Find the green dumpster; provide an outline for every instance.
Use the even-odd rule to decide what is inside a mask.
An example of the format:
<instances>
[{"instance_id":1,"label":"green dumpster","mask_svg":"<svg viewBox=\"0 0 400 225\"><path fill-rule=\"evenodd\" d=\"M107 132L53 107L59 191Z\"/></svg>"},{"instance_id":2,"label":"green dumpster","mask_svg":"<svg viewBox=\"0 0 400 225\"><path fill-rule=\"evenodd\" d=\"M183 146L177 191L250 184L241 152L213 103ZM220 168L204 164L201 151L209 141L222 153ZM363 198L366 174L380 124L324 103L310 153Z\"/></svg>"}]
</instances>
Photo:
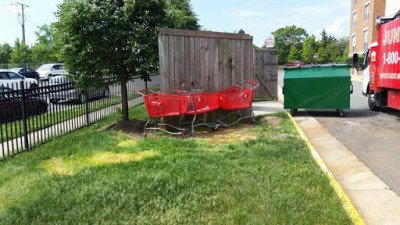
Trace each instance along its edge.
<instances>
[{"instance_id":1,"label":"green dumpster","mask_svg":"<svg viewBox=\"0 0 400 225\"><path fill-rule=\"evenodd\" d=\"M284 108L289 110L293 114L299 109L336 109L338 115L343 116L343 109L350 109L350 95L352 91L352 87L350 73L350 65L330 65L328 66L320 66L300 67L284 68L285 72L284 79Z\"/></svg>"}]
</instances>

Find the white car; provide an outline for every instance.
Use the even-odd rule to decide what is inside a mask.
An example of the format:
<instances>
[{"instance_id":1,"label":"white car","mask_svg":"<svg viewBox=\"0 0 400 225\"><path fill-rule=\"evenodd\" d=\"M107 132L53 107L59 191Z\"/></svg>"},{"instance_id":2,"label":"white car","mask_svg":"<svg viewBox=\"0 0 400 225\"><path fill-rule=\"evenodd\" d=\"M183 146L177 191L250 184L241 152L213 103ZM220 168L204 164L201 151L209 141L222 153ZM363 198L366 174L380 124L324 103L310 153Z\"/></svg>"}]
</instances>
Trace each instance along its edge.
<instances>
[{"instance_id":1,"label":"white car","mask_svg":"<svg viewBox=\"0 0 400 225\"><path fill-rule=\"evenodd\" d=\"M22 80L24 84L24 88L27 89L37 88L38 86L37 80L32 78L26 78L9 70L0 70L0 86L13 89L15 90L19 90L22 88L21 86L21 82Z\"/></svg>"},{"instance_id":2,"label":"white car","mask_svg":"<svg viewBox=\"0 0 400 225\"><path fill-rule=\"evenodd\" d=\"M100 88L90 87L85 90L76 87L74 81L70 79L63 76L58 76L56 77L51 77L49 80L49 87L55 89L50 94L50 102L54 104L62 100L73 101L77 100L81 103L84 103L90 99L95 98L108 98L110 95L110 91L108 85Z\"/></svg>"},{"instance_id":3,"label":"white car","mask_svg":"<svg viewBox=\"0 0 400 225\"><path fill-rule=\"evenodd\" d=\"M36 70L39 74L39 79L42 80L49 80L50 77L55 76L63 75L67 73L65 69L63 69L63 64L61 63L56 63L52 64L44 64L41 66Z\"/></svg>"}]
</instances>

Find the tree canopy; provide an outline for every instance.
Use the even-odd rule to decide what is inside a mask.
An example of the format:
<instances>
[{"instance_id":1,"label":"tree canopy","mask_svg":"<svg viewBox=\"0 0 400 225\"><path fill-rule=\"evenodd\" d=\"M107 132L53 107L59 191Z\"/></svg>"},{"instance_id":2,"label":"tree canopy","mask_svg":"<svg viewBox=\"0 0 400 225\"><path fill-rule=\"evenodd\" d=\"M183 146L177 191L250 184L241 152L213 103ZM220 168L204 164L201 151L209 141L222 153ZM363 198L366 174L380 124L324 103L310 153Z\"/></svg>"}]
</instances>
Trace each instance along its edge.
<instances>
[{"instance_id":1,"label":"tree canopy","mask_svg":"<svg viewBox=\"0 0 400 225\"><path fill-rule=\"evenodd\" d=\"M304 41L308 36L307 32L303 28L297 27L294 25L290 26L287 26L283 28L280 28L273 32L271 33L274 35L275 39L275 48L277 49L278 53L278 63L280 64L284 64L288 62L288 57L290 53L290 49L294 46L297 50L301 51L302 47L302 44Z\"/></svg>"},{"instance_id":2,"label":"tree canopy","mask_svg":"<svg viewBox=\"0 0 400 225\"><path fill-rule=\"evenodd\" d=\"M314 62L315 61L314 56L316 55L317 43L313 34L312 36L308 37L303 43L301 58L302 58L303 62L309 64Z\"/></svg>"},{"instance_id":3,"label":"tree canopy","mask_svg":"<svg viewBox=\"0 0 400 225\"><path fill-rule=\"evenodd\" d=\"M55 40L54 41L55 28L54 24L50 24L52 25L44 25L38 28L39 30L35 33L37 37L37 41L33 47L32 48L32 57L33 61L38 62L56 62L60 61L58 56L59 52L59 49L57 48Z\"/></svg>"},{"instance_id":4,"label":"tree canopy","mask_svg":"<svg viewBox=\"0 0 400 225\"><path fill-rule=\"evenodd\" d=\"M31 62L32 60L31 55L31 51L28 45L27 46L25 42L20 42L18 38L15 42L13 50L10 56L10 63L24 63Z\"/></svg>"},{"instance_id":5,"label":"tree canopy","mask_svg":"<svg viewBox=\"0 0 400 225\"><path fill-rule=\"evenodd\" d=\"M313 63L318 63L322 64L329 63L345 63L348 57L349 47L349 39L346 37L338 40L334 37L330 35L324 30L320 33L321 38L318 42L313 34L310 37L304 29L293 25L280 28L271 33L275 36L275 47L278 52L278 63L281 65L291 61L302 60L303 62L308 64Z\"/></svg>"},{"instance_id":6,"label":"tree canopy","mask_svg":"<svg viewBox=\"0 0 400 225\"><path fill-rule=\"evenodd\" d=\"M144 1L124 0L116 0L112 1L104 0L65 0L60 6L57 14L59 21L56 25L57 30L56 35L61 47L61 56L69 72L73 74L78 84L85 87L105 82L98 76L115 75L121 84L122 104L122 119L128 119L128 104L126 82L135 75L141 75L142 79L149 80L149 73L158 69L158 51L156 27L166 27L198 29L197 19L190 7L189 0L148 0Z\"/></svg>"},{"instance_id":7,"label":"tree canopy","mask_svg":"<svg viewBox=\"0 0 400 225\"><path fill-rule=\"evenodd\" d=\"M10 58L12 51L12 50L11 46L7 43L2 44L4 45L0 44L0 63L9 63Z\"/></svg>"}]
</instances>

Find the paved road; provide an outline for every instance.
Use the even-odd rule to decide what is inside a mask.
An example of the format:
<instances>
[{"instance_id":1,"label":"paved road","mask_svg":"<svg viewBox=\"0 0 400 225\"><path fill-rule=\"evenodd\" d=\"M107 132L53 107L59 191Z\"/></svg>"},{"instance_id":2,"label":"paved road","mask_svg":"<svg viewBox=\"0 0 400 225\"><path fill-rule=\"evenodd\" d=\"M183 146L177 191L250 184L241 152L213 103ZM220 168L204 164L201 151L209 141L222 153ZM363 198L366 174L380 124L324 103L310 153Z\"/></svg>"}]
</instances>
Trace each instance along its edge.
<instances>
[{"instance_id":1,"label":"paved road","mask_svg":"<svg viewBox=\"0 0 400 225\"><path fill-rule=\"evenodd\" d=\"M389 109L384 109L379 112L374 112L369 110L366 97L362 96L361 91L361 82L353 79L354 91L351 97L351 109L345 111L345 118L338 118L335 111L331 110L310 110L306 111L300 110L298 114L301 115L308 113L315 118L328 129L328 131L347 147L367 166L383 181L400 196L400 111ZM279 71L279 84L282 85L284 71Z\"/></svg>"}]
</instances>

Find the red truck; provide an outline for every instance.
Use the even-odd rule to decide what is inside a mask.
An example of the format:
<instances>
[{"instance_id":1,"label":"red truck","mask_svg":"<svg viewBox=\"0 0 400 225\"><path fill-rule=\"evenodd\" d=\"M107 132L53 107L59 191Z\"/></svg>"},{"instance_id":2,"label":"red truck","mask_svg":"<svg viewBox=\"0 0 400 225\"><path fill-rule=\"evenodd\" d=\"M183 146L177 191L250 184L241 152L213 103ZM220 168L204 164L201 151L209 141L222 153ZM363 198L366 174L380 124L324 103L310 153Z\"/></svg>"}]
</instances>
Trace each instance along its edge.
<instances>
[{"instance_id":1,"label":"red truck","mask_svg":"<svg viewBox=\"0 0 400 225\"><path fill-rule=\"evenodd\" d=\"M378 42L371 44L370 48L365 51L364 63L361 65L357 65L358 55L354 53L353 61L357 69L363 69L363 86L362 91L364 95L368 97L368 103L371 110L376 111L380 109L380 107L389 107L397 109L400 109L400 11L392 18L382 18L377 22L378 36Z\"/></svg>"}]
</instances>

